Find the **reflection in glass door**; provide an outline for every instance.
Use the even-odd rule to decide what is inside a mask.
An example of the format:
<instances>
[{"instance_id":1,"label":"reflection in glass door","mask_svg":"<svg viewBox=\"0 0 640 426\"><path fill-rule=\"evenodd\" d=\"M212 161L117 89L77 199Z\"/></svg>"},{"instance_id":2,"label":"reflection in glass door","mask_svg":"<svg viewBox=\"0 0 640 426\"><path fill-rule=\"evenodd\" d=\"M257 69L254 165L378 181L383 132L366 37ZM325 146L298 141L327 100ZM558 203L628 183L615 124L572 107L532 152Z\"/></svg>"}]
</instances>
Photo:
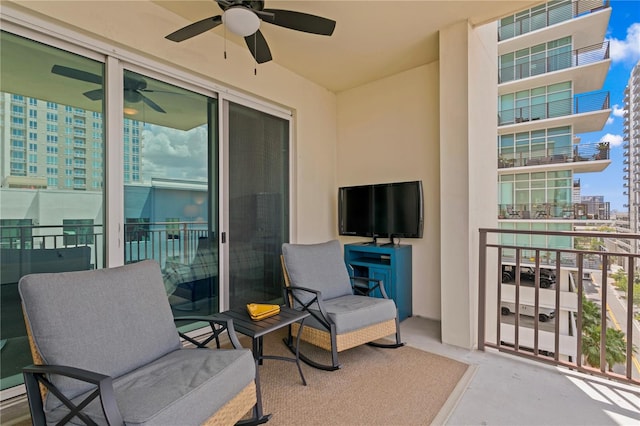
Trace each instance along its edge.
<instances>
[{"instance_id":1,"label":"reflection in glass door","mask_svg":"<svg viewBox=\"0 0 640 426\"><path fill-rule=\"evenodd\" d=\"M289 120L244 106L230 102L225 104L228 114L229 138L228 142L229 162L228 191L229 243L229 302L232 309L251 302L280 302L282 295L282 276L279 258L282 243L289 241Z\"/></svg>"},{"instance_id":2,"label":"reflection in glass door","mask_svg":"<svg viewBox=\"0 0 640 426\"><path fill-rule=\"evenodd\" d=\"M154 258L161 266L167 295L175 314L209 314L219 311L217 181L217 100L186 90L131 71L124 70L124 109L123 160L125 228L125 263Z\"/></svg>"},{"instance_id":3,"label":"reflection in glass door","mask_svg":"<svg viewBox=\"0 0 640 426\"><path fill-rule=\"evenodd\" d=\"M104 73L103 63L38 43L3 31L0 35L0 179L0 333L0 389L16 388L23 380L21 369L32 362L18 291L18 280L27 273L60 272L104 268L104 196L103 192L104 162L103 103L89 95L91 90L101 90Z\"/></svg>"}]
</instances>

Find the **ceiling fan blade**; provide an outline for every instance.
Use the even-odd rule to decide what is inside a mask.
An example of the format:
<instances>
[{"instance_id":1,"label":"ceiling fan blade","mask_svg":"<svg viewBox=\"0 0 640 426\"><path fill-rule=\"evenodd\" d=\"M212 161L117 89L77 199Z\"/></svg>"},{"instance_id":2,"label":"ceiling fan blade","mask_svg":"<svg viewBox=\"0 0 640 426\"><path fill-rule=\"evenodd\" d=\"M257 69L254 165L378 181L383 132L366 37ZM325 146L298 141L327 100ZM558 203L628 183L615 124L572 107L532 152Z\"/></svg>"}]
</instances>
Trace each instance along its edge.
<instances>
[{"instance_id":1,"label":"ceiling fan blade","mask_svg":"<svg viewBox=\"0 0 640 426\"><path fill-rule=\"evenodd\" d=\"M245 39L247 45L257 63L264 63L272 60L272 56L268 45L265 39L260 30L252 35L246 36Z\"/></svg>"},{"instance_id":2,"label":"ceiling fan blade","mask_svg":"<svg viewBox=\"0 0 640 426\"><path fill-rule=\"evenodd\" d=\"M164 37L167 39L176 42L180 42L200 34L216 27L222 23L221 15L210 17L186 26Z\"/></svg>"},{"instance_id":3,"label":"ceiling fan blade","mask_svg":"<svg viewBox=\"0 0 640 426\"><path fill-rule=\"evenodd\" d=\"M295 11L276 9L265 9L262 11L274 14L274 18L265 21L282 27L314 34L331 36L335 28L336 22L332 20L318 16Z\"/></svg>"},{"instance_id":4,"label":"ceiling fan blade","mask_svg":"<svg viewBox=\"0 0 640 426\"><path fill-rule=\"evenodd\" d=\"M88 91L84 93L84 96L94 101L100 100L103 99L103 90L101 89L96 89L94 90Z\"/></svg>"},{"instance_id":5,"label":"ceiling fan blade","mask_svg":"<svg viewBox=\"0 0 640 426\"><path fill-rule=\"evenodd\" d=\"M64 66L60 65L54 65L51 70L52 73L57 74L62 76L79 80L93 83L101 85L103 84L103 78L99 75L77 69Z\"/></svg>"},{"instance_id":6,"label":"ceiling fan blade","mask_svg":"<svg viewBox=\"0 0 640 426\"><path fill-rule=\"evenodd\" d=\"M143 102L147 104L149 106L156 111L160 113L166 113L166 111L150 99L142 94L138 92L142 98Z\"/></svg>"}]
</instances>

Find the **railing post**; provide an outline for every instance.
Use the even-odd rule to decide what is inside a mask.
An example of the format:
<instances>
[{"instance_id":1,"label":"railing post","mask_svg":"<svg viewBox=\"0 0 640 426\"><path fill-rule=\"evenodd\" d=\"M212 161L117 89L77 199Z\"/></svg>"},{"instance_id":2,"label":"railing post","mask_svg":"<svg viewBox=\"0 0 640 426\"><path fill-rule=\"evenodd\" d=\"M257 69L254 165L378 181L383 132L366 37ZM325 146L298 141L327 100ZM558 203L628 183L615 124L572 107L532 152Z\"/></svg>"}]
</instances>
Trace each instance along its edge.
<instances>
[{"instance_id":1,"label":"railing post","mask_svg":"<svg viewBox=\"0 0 640 426\"><path fill-rule=\"evenodd\" d=\"M480 229L479 242L479 278L478 301L478 350L484 351L485 346L486 300L486 263L487 255L486 257L487 231L483 229Z\"/></svg>"},{"instance_id":2,"label":"railing post","mask_svg":"<svg viewBox=\"0 0 640 426\"><path fill-rule=\"evenodd\" d=\"M608 261L608 255L603 253L602 256L602 265L601 288L601 302L602 306L601 311L601 321L600 344L600 371L604 373L606 370L606 338L607 322L608 304L607 300L608 292L608 283L607 281L608 277L607 273Z\"/></svg>"},{"instance_id":3,"label":"railing post","mask_svg":"<svg viewBox=\"0 0 640 426\"><path fill-rule=\"evenodd\" d=\"M635 258L629 255L628 259L627 298L627 316L626 321L627 325L626 336L626 376L628 379L632 379L632 362L634 358L633 348L634 348L633 342L634 322L634 285L635 271L634 262Z\"/></svg>"}]
</instances>

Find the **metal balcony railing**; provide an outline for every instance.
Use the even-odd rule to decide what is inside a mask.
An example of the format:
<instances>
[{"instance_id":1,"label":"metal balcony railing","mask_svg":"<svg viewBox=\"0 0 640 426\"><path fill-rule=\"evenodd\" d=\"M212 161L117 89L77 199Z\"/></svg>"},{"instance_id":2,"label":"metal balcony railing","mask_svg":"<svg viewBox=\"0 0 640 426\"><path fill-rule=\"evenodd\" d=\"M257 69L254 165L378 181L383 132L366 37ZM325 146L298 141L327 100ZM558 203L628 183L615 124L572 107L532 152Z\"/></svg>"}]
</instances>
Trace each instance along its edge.
<instances>
[{"instance_id":1,"label":"metal balcony railing","mask_svg":"<svg viewBox=\"0 0 640 426\"><path fill-rule=\"evenodd\" d=\"M498 155L498 169L559 163L606 160L610 159L610 145L606 142L598 142L600 143L575 145L575 147L549 148L545 151L541 151L521 152L513 154L509 154L503 153Z\"/></svg>"},{"instance_id":2,"label":"metal balcony railing","mask_svg":"<svg viewBox=\"0 0 640 426\"><path fill-rule=\"evenodd\" d=\"M610 202L604 202L561 203L558 202L541 202L537 203L498 204L498 219L525 220L556 220L560 219L567 220L611 220Z\"/></svg>"},{"instance_id":3,"label":"metal balcony railing","mask_svg":"<svg viewBox=\"0 0 640 426\"><path fill-rule=\"evenodd\" d=\"M561 70L590 64L609 59L610 55L609 40L598 44L567 52L563 52L549 55L546 58L534 59L529 58L529 61L512 66L506 66L499 69L498 83L503 83Z\"/></svg>"},{"instance_id":4,"label":"metal balcony railing","mask_svg":"<svg viewBox=\"0 0 640 426\"><path fill-rule=\"evenodd\" d=\"M0 226L0 249L14 249L19 250L19 258L26 262L35 261L30 257L31 250L42 249L55 249L88 246L92 247L91 256L91 261L94 268L103 266L102 248L103 244L103 226L88 224L62 224L60 225L42 225Z\"/></svg>"},{"instance_id":5,"label":"metal balcony railing","mask_svg":"<svg viewBox=\"0 0 640 426\"><path fill-rule=\"evenodd\" d=\"M585 113L605 110L610 108L610 96L608 91L603 91L574 96L573 99L565 99L544 103L528 105L511 109L505 109L498 112L498 126L518 123Z\"/></svg>"},{"instance_id":6,"label":"metal balcony railing","mask_svg":"<svg viewBox=\"0 0 640 426\"><path fill-rule=\"evenodd\" d=\"M506 230L480 228L479 233L478 319L478 349L494 348L501 352L632 384L640 384L640 367L637 358L639 335L634 315L638 310L637 285L615 285L610 273L623 269L615 275L625 277L627 283L634 283L640 254L618 251L604 251L605 246L617 247L616 240L639 241L640 234L591 232ZM562 249L521 243L521 241L572 241Z\"/></svg>"},{"instance_id":7,"label":"metal balcony railing","mask_svg":"<svg viewBox=\"0 0 640 426\"><path fill-rule=\"evenodd\" d=\"M197 249L199 237L208 237L207 222L140 222L125 224L125 264L147 259L155 259L162 266L168 261L189 264Z\"/></svg>"},{"instance_id":8,"label":"metal balcony railing","mask_svg":"<svg viewBox=\"0 0 640 426\"><path fill-rule=\"evenodd\" d=\"M198 246L198 238L208 236L207 222L142 222L138 223L128 223L124 225L125 264L147 259L155 259L163 268L167 260L183 263L189 263L195 253ZM52 249L87 246L92 248L91 259L93 267L103 267L103 225L78 224L44 225L0 226L0 249L20 249L20 258L27 262L31 262L30 251L36 249Z\"/></svg>"},{"instance_id":9,"label":"metal balcony railing","mask_svg":"<svg viewBox=\"0 0 640 426\"><path fill-rule=\"evenodd\" d=\"M543 8L531 9L519 13L513 16L513 23L498 26L498 41L502 41L565 21L593 12L609 7L609 0L576 0L571 2L561 1L560 2L548 3L548 7Z\"/></svg>"}]
</instances>

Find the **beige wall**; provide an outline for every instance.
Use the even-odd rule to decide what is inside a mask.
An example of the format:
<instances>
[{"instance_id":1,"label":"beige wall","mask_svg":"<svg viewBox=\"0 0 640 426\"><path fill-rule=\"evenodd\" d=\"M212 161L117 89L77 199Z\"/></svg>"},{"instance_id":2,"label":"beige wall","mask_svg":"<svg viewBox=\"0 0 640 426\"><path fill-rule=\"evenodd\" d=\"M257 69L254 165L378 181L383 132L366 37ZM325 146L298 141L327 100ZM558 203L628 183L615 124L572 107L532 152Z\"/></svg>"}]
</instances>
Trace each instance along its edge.
<instances>
[{"instance_id":1,"label":"beige wall","mask_svg":"<svg viewBox=\"0 0 640 426\"><path fill-rule=\"evenodd\" d=\"M338 94L338 139L337 164L338 186L417 180L422 180L425 204L424 239L404 239L402 243L412 245L413 263L413 314L436 319L440 318L439 229L439 153L438 64L434 63L423 66L365 85ZM342 242L366 241L366 239L345 237ZM334 200L332 214L338 215ZM334 199L337 199L337 188L334 188Z\"/></svg>"}]
</instances>

